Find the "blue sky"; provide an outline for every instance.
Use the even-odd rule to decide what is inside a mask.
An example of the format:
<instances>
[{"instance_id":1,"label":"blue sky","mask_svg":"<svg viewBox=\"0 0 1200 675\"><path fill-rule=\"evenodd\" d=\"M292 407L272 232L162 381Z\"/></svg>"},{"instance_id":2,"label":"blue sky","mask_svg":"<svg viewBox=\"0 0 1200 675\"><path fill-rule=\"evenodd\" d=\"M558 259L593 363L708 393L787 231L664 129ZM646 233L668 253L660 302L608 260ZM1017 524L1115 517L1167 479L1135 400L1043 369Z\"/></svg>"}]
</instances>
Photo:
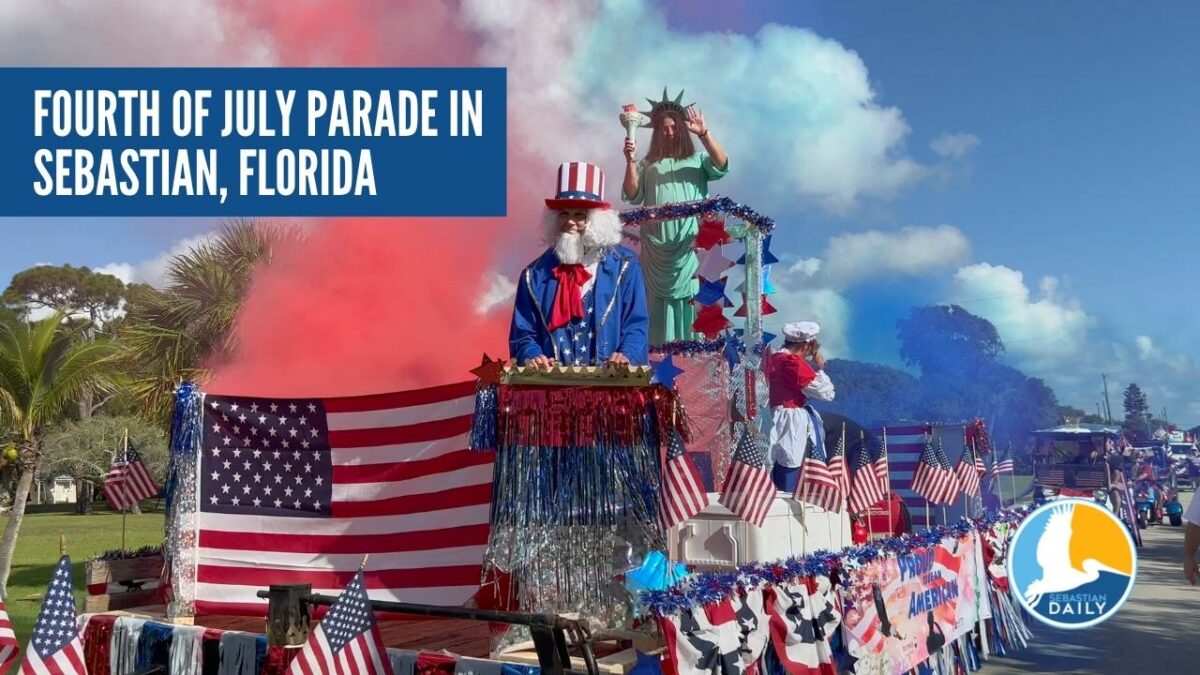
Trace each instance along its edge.
<instances>
[{"instance_id":1,"label":"blue sky","mask_svg":"<svg viewBox=\"0 0 1200 675\"><path fill-rule=\"evenodd\" d=\"M1193 3L1002 3L918 2L752 2L739 9L720 9L724 2L670 3L671 24L697 31L732 30L752 35L768 22L805 26L859 54L882 103L900 108L911 129L906 148L915 156L929 158L929 143L942 132L970 133L981 141L952 175L845 215L804 212L797 227L817 233L906 225L952 224L969 237L975 259L1020 270L1028 283L1050 274L1096 321L1095 336L1129 340L1144 334L1164 349L1195 359L1200 316L1193 310L1197 268L1191 264L1200 241L1200 190L1195 189L1200 170L1200 53L1194 47L1194 27L1200 24L1200 5ZM862 288L850 294L856 309L884 316L899 313L906 301L937 297L936 284L913 288ZM891 321L859 322L850 335L856 356L881 361L894 360L894 343L882 336ZM986 314L993 299L966 303L968 310ZM1094 401L1078 395L1073 403L1092 410ZM1152 381L1159 373L1150 368L1136 377Z\"/></svg>"},{"instance_id":2,"label":"blue sky","mask_svg":"<svg viewBox=\"0 0 1200 675\"><path fill-rule=\"evenodd\" d=\"M606 134L616 134L609 103L635 92L656 95L664 80L696 92L736 164L721 190L766 209L781 222L774 248L793 269L791 295L779 301L786 312L811 312L831 326L831 343L853 358L895 363L894 321L914 304L955 300L998 323L1015 365L1052 383L1064 401L1093 411L1102 370L1120 387L1132 379L1148 389L1154 408L1165 405L1186 415L1185 424L1200 423L1200 355L1191 336L1200 331L1200 316L1192 310L1193 272L1189 263L1198 242L1200 154L1200 52L1194 48L1194 27L1200 24L1200 6L1194 3L730 2L671 0L665 4L608 0L577 31L579 95L602 98L607 106L594 124ZM691 73L668 62L693 46L714 52L715 34L744 36L729 51L752 60L751 78L766 81L777 73L833 92L843 85L850 94L833 98L837 116L867 109L874 117L851 129L853 198L837 202L838 183L811 187L837 160L825 161L797 181L803 194L794 199L760 194L763 138L793 133L791 114L820 116L802 100L764 94L761 86L740 90L738 77ZM211 220L0 220L0 280L34 263L127 264L147 274L151 262L183 241L212 229ZM543 96L539 81L556 76L539 57L536 72L525 73L520 48L548 29L535 24L546 8L521 8L526 34L505 43L512 26L477 10L467 18L497 54L514 54L510 68L510 98ZM894 242L899 257L916 246L902 228L950 227L930 240L950 245L944 258L916 271L893 259L878 272L829 271L831 260L820 260L825 277L805 275L827 251L876 251L853 259L871 267ZM804 65L786 64L790 44L803 58L829 56L839 67L802 81ZM0 61L34 63L54 41L29 37L20 52L0 50ZM577 127L556 136L542 119L536 131L557 140L546 158L579 141ZM9 36L0 25L0 44L38 33L36 21ZM135 49L137 42L115 31L112 49ZM599 147L613 156L607 167L619 170L619 157L607 137ZM185 27L157 26L158 34L194 36ZM614 64L605 47L631 56L632 64ZM120 52L129 64L156 57ZM190 46L200 62L215 48ZM861 137L887 130L889 137L874 143ZM796 131L820 131L821 122L804 123ZM631 14L639 22L637 31L622 29ZM781 36L771 26L801 29ZM885 238L866 249L871 232ZM738 129L750 117L756 129ZM719 64L720 51L704 56ZM893 179L873 177L895 170Z\"/></svg>"}]
</instances>

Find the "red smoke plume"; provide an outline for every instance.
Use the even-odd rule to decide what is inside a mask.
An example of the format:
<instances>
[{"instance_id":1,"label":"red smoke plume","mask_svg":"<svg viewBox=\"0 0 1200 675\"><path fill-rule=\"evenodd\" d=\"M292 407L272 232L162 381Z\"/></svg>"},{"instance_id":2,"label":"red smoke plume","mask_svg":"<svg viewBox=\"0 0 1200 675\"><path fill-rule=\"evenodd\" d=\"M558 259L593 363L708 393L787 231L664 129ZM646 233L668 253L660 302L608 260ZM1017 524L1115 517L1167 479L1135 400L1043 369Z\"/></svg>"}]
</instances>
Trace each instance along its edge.
<instances>
[{"instance_id":1,"label":"red smoke plume","mask_svg":"<svg viewBox=\"0 0 1200 675\"><path fill-rule=\"evenodd\" d=\"M507 356L507 312L501 309L489 317L478 317L475 307L490 283L487 273L505 258L531 259L535 254L539 197L515 184L522 175L546 173L547 169L528 160L509 143L509 219L336 219L317 222L305 242L279 253L255 278L236 325L240 351L233 361L217 365L209 391L236 391L261 395L343 395L401 390L464 381L485 350L493 357ZM319 0L315 2L229 2L225 8L239 16L248 34L265 32L272 40L284 66L380 66L473 65L477 37L454 26L452 3L375 1L348 3ZM552 186L552 174L543 182Z\"/></svg>"}]
</instances>

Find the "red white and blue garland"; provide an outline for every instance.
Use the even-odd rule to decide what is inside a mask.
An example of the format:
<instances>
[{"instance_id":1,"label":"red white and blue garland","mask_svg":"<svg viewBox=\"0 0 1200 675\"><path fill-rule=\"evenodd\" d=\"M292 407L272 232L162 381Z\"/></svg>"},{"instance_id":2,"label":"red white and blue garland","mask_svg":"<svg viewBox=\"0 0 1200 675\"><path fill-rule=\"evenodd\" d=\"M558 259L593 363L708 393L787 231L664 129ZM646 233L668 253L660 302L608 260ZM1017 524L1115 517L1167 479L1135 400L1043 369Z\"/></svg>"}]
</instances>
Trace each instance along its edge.
<instances>
[{"instance_id":1,"label":"red white and blue garland","mask_svg":"<svg viewBox=\"0 0 1200 675\"><path fill-rule=\"evenodd\" d=\"M673 588L644 592L639 598L641 606L656 616L667 616L686 610L694 610L731 597L740 591L767 583L778 584L815 576L829 576L846 588L853 584L856 570L877 560L907 555L916 550L935 546L946 538L961 538L973 532L985 533L998 523L1014 525L1022 521L1029 511L1025 506L991 513L980 518L972 519L963 518L956 522L905 535L883 539L861 546L849 547L838 553L823 551L779 561L741 565L736 571L720 573L712 572L696 574Z\"/></svg>"}]
</instances>

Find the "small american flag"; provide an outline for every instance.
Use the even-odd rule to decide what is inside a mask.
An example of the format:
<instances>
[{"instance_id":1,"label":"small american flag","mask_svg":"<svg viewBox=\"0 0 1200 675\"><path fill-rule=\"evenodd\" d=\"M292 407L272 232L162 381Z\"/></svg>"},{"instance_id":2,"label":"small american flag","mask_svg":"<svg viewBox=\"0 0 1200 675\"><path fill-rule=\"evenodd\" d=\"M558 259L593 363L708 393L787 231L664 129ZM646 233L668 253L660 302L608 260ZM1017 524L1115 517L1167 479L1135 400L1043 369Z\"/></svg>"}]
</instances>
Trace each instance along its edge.
<instances>
[{"instance_id":1,"label":"small american flag","mask_svg":"<svg viewBox=\"0 0 1200 675\"><path fill-rule=\"evenodd\" d=\"M886 427L882 432L882 442L879 455L873 462L873 467L879 482L880 482L885 498L890 490L890 477L889 454L887 432Z\"/></svg>"},{"instance_id":2,"label":"small american flag","mask_svg":"<svg viewBox=\"0 0 1200 675\"><path fill-rule=\"evenodd\" d=\"M42 603L21 671L22 675L86 675L82 643L76 623L76 610L72 587L72 570L68 556L62 556L56 567L48 589Z\"/></svg>"},{"instance_id":3,"label":"small american flag","mask_svg":"<svg viewBox=\"0 0 1200 675\"><path fill-rule=\"evenodd\" d=\"M843 424L841 437L828 461L829 470L836 482L841 496L838 504L843 507L850 493L845 432L845 424ZM839 513L843 509L838 508Z\"/></svg>"},{"instance_id":4,"label":"small american flag","mask_svg":"<svg viewBox=\"0 0 1200 675\"><path fill-rule=\"evenodd\" d=\"M1006 473L1010 474L1014 473L1014 462L1010 455L1009 457L999 460L992 466L990 471L993 476Z\"/></svg>"},{"instance_id":5,"label":"small american flag","mask_svg":"<svg viewBox=\"0 0 1200 675\"><path fill-rule=\"evenodd\" d=\"M981 461L974 451L971 444L967 443L955 467L955 472L962 492L970 496L980 496L980 481L981 475L985 470Z\"/></svg>"},{"instance_id":6,"label":"small american flag","mask_svg":"<svg viewBox=\"0 0 1200 675\"><path fill-rule=\"evenodd\" d=\"M131 446L117 454L106 477L103 490L110 507L116 511L122 511L136 505L142 500L152 498L158 494L159 489L136 450Z\"/></svg>"},{"instance_id":7,"label":"small american flag","mask_svg":"<svg viewBox=\"0 0 1200 675\"><path fill-rule=\"evenodd\" d=\"M776 495L776 491L767 466L767 455L761 444L752 438L748 428L744 428L734 452L725 479L725 488L719 500L720 503L748 522L761 527Z\"/></svg>"},{"instance_id":8,"label":"small american flag","mask_svg":"<svg viewBox=\"0 0 1200 675\"><path fill-rule=\"evenodd\" d=\"M678 430L672 429L667 453L660 507L660 514L665 528L671 528L694 516L708 506L709 498L696 467L686 451Z\"/></svg>"},{"instance_id":9,"label":"small american flag","mask_svg":"<svg viewBox=\"0 0 1200 675\"><path fill-rule=\"evenodd\" d=\"M931 504L940 504L944 505L952 503L959 493L959 486L957 478L940 446L940 439L936 449L931 436L927 436L925 446L913 475L911 489L922 496Z\"/></svg>"},{"instance_id":10,"label":"small american flag","mask_svg":"<svg viewBox=\"0 0 1200 675\"><path fill-rule=\"evenodd\" d=\"M886 442L886 435L884 444L881 448L879 457L872 462L870 450L864 441L855 462L849 505L851 513L864 513L872 506L886 498L889 488Z\"/></svg>"},{"instance_id":11,"label":"small american flag","mask_svg":"<svg viewBox=\"0 0 1200 675\"><path fill-rule=\"evenodd\" d=\"M290 664L288 675L394 675L364 585L364 577L361 567L321 622L310 635L301 652Z\"/></svg>"},{"instance_id":12,"label":"small american flag","mask_svg":"<svg viewBox=\"0 0 1200 675\"><path fill-rule=\"evenodd\" d=\"M796 493L796 499L819 507L827 511L841 512L844 499L837 477L831 472L824 448L821 444L814 444L809 447L808 455L803 464L802 475ZM839 448L844 456L844 436L839 442Z\"/></svg>"},{"instance_id":13,"label":"small american flag","mask_svg":"<svg viewBox=\"0 0 1200 675\"><path fill-rule=\"evenodd\" d=\"M19 644L14 633L11 621L7 613L3 602L0 600L0 673L6 672L10 664L16 660L19 650Z\"/></svg>"}]
</instances>

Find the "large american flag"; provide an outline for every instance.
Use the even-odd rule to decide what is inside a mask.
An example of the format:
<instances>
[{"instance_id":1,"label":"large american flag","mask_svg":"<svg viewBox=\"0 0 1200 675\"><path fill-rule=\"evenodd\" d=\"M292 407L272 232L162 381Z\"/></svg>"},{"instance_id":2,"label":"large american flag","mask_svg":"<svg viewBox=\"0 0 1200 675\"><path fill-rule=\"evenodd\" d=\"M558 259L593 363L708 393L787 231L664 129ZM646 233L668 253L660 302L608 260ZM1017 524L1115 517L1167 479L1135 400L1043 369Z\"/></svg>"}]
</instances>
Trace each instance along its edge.
<instances>
[{"instance_id":1,"label":"large american flag","mask_svg":"<svg viewBox=\"0 0 1200 675\"><path fill-rule=\"evenodd\" d=\"M776 490L767 467L767 456L764 447L752 437L748 429L744 429L733 454L724 484L724 490L719 500L720 503L748 522L761 527L776 496Z\"/></svg>"},{"instance_id":2,"label":"large american flag","mask_svg":"<svg viewBox=\"0 0 1200 675\"><path fill-rule=\"evenodd\" d=\"M42 603L21 671L22 675L86 675L82 643L76 623L76 609L72 586L72 570L68 556L62 556L57 565Z\"/></svg>"},{"instance_id":3,"label":"large american flag","mask_svg":"<svg viewBox=\"0 0 1200 675\"><path fill-rule=\"evenodd\" d=\"M106 499L113 510L122 511L158 494L159 488L152 478L144 463L134 448L128 447L117 454L105 480L103 489Z\"/></svg>"},{"instance_id":4,"label":"large american flag","mask_svg":"<svg viewBox=\"0 0 1200 675\"><path fill-rule=\"evenodd\" d=\"M364 585L364 575L360 568L321 622L310 634L300 654L291 663L286 675L394 675Z\"/></svg>"},{"instance_id":5,"label":"large american flag","mask_svg":"<svg viewBox=\"0 0 1200 675\"><path fill-rule=\"evenodd\" d=\"M694 516L708 506L709 498L696 467L684 447L682 439L677 430L672 429L667 451L662 490L660 494L660 517L665 528L671 528Z\"/></svg>"},{"instance_id":6,"label":"large american flag","mask_svg":"<svg viewBox=\"0 0 1200 675\"><path fill-rule=\"evenodd\" d=\"M266 604L255 595L272 584L312 583L315 593L336 593L354 579L363 555L370 553L374 569L364 573L373 599L458 606L477 592L488 534L492 471L492 454L468 451L467 437L474 407L474 382L391 394L329 399L276 399L208 395L204 401L204 425L200 467L199 555L196 590L197 614L265 614Z\"/></svg>"},{"instance_id":7,"label":"large american flag","mask_svg":"<svg viewBox=\"0 0 1200 675\"><path fill-rule=\"evenodd\" d=\"M850 512L856 514L863 513L887 497L889 488L888 459L886 437L880 449L879 457L872 460L871 453L865 440L862 444L855 463L849 501Z\"/></svg>"},{"instance_id":8,"label":"large american flag","mask_svg":"<svg viewBox=\"0 0 1200 675\"><path fill-rule=\"evenodd\" d=\"M822 444L810 444L808 455L803 464L801 478L796 489L796 499L819 507L827 511L839 512L843 511L844 496L840 489L839 479L831 472L826 459L825 449ZM844 437L839 440L842 455L844 455Z\"/></svg>"},{"instance_id":9,"label":"large american flag","mask_svg":"<svg viewBox=\"0 0 1200 675\"><path fill-rule=\"evenodd\" d=\"M19 650L19 644L13 630L11 621L6 611L3 601L0 601L0 673L5 673L12 662L16 660Z\"/></svg>"},{"instance_id":10,"label":"large american flag","mask_svg":"<svg viewBox=\"0 0 1200 675\"><path fill-rule=\"evenodd\" d=\"M910 511L914 527L928 527L935 524L932 514L927 520L924 507L929 504L923 495L913 490L911 484L914 477L927 441L934 432L933 426L927 424L891 426L876 430L883 436L889 458L891 477L895 482L895 490Z\"/></svg>"},{"instance_id":11,"label":"large american flag","mask_svg":"<svg viewBox=\"0 0 1200 675\"><path fill-rule=\"evenodd\" d=\"M931 435L926 441L925 447L913 475L912 490L925 498L930 504L943 505L952 503L959 493L960 489L958 480L938 442L936 448Z\"/></svg>"}]
</instances>

